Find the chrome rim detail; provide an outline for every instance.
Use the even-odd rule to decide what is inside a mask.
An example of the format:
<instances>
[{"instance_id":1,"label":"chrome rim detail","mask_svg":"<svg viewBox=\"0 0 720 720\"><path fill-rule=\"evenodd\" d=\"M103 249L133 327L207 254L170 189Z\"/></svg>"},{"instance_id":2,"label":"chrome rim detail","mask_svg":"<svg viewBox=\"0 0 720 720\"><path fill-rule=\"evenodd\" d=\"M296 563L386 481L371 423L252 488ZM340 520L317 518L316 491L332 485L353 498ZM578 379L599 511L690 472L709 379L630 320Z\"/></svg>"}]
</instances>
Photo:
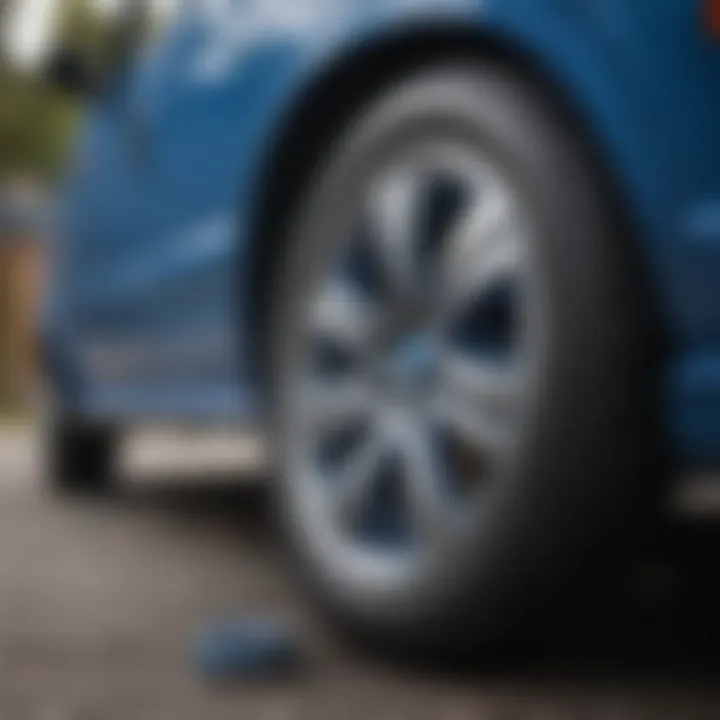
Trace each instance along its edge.
<instances>
[{"instance_id":1,"label":"chrome rim detail","mask_svg":"<svg viewBox=\"0 0 720 720\"><path fill-rule=\"evenodd\" d=\"M520 440L534 355L531 326L537 322L531 251L520 200L493 165L460 145L436 143L414 151L412 157L394 162L369 182L353 227L318 284L303 317L304 358L296 372L290 460L295 468L293 490L304 525L330 571L361 587L406 588L434 563L441 562L483 523L489 500Z\"/></svg>"}]
</instances>

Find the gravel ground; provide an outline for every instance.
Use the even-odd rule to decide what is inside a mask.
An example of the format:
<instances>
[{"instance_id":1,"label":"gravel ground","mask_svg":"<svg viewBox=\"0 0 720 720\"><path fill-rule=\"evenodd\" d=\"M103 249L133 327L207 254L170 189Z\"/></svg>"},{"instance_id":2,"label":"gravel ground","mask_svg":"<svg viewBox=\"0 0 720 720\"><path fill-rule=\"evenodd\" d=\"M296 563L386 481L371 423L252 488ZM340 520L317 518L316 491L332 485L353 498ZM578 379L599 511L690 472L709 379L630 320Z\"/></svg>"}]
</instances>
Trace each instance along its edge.
<instances>
[{"instance_id":1,"label":"gravel ground","mask_svg":"<svg viewBox=\"0 0 720 720\"><path fill-rule=\"evenodd\" d=\"M190 443L185 435L147 436L133 444L127 469L128 483L117 499L82 503L58 500L44 493L32 433L15 431L0 432L0 719L58 720L248 718L388 719L591 720L720 718L720 594L717 569L720 556L720 524L708 518L673 528L638 560L636 570L618 588L609 588L543 639L515 652L513 661L486 667L404 667L355 655L341 646L308 612L293 591L274 546L265 483L255 468L262 453L256 443L231 437ZM283 614L297 626L308 659L298 677L260 684L208 686L195 674L187 652L192 636L210 619L253 612Z\"/></svg>"}]
</instances>

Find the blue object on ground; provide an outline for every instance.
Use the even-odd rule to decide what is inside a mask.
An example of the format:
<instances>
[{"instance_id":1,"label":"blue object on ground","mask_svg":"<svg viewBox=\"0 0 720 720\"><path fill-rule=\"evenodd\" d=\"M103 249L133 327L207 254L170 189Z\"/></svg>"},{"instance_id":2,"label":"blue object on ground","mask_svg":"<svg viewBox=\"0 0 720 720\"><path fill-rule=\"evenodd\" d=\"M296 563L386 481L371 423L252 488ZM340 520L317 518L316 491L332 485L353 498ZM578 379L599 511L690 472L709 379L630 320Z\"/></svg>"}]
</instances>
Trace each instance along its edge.
<instances>
[{"instance_id":1,"label":"blue object on ground","mask_svg":"<svg viewBox=\"0 0 720 720\"><path fill-rule=\"evenodd\" d=\"M289 673L298 666L299 650L294 634L284 622L270 618L255 618L247 620L231 620L202 631L193 649L194 662L202 674L208 679L215 680L271 679Z\"/></svg>"}]
</instances>

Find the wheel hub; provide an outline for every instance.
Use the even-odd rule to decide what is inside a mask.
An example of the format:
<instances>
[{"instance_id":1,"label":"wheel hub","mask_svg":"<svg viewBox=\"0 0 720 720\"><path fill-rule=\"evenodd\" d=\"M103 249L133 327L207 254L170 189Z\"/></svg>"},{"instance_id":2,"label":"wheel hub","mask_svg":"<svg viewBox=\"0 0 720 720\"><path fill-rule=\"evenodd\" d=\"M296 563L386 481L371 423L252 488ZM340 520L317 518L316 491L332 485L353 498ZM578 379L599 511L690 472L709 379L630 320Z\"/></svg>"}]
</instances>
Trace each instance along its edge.
<instances>
[{"instance_id":1,"label":"wheel hub","mask_svg":"<svg viewBox=\"0 0 720 720\"><path fill-rule=\"evenodd\" d=\"M392 342L388 351L386 363L387 367L386 382L388 389L412 396L430 389L434 385L439 375L440 363L439 353L436 345L426 332L419 331L403 333Z\"/></svg>"}]
</instances>

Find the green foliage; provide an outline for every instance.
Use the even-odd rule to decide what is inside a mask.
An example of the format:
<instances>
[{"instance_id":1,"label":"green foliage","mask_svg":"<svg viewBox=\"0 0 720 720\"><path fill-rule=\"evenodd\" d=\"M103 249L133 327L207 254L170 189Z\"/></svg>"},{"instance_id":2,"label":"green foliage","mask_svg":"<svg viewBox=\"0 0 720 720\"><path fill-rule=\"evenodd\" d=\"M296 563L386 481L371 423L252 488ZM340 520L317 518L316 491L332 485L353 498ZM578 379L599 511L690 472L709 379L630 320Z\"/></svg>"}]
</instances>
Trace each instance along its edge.
<instances>
[{"instance_id":1,"label":"green foliage","mask_svg":"<svg viewBox=\"0 0 720 720\"><path fill-rule=\"evenodd\" d=\"M67 143L72 131L76 114L75 109L70 102L51 91L37 79L12 72L8 67L0 71L0 96L2 100L0 107L0 181L20 175L42 179L54 176L62 164Z\"/></svg>"},{"instance_id":2,"label":"green foliage","mask_svg":"<svg viewBox=\"0 0 720 720\"><path fill-rule=\"evenodd\" d=\"M97 12L87 0L67 0L62 15L58 34L62 44L80 51L94 64L102 64L106 59L108 48L112 41L114 32L113 24Z\"/></svg>"},{"instance_id":3,"label":"green foliage","mask_svg":"<svg viewBox=\"0 0 720 720\"><path fill-rule=\"evenodd\" d=\"M0 183L17 175L43 180L54 178L63 164L69 140L72 136L78 112L74 104L69 98L61 96L39 77L21 73L8 66L0 67ZM93 60L99 58L107 42L109 29L107 22L95 11L87 0L73 0L63 4L59 36L60 42L81 50Z\"/></svg>"}]
</instances>

